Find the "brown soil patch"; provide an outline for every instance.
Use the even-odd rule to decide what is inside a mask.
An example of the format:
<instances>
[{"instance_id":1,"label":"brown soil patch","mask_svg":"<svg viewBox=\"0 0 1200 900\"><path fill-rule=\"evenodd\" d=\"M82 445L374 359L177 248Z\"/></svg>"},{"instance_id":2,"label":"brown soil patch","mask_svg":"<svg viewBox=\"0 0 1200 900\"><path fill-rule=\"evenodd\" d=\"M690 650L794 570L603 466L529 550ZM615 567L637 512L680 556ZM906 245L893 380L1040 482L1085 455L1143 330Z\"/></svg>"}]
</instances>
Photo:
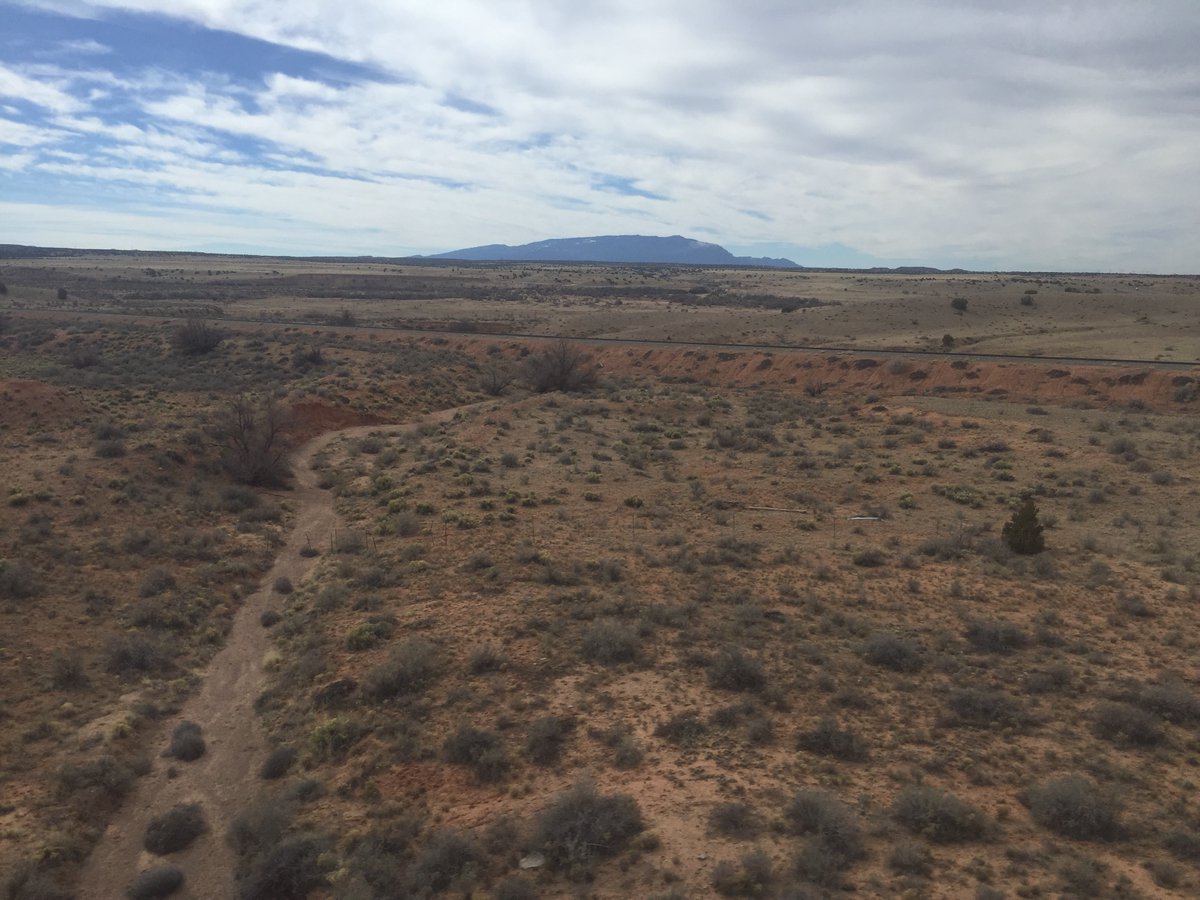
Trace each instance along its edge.
<instances>
[{"instance_id":1,"label":"brown soil patch","mask_svg":"<svg viewBox=\"0 0 1200 900\"><path fill-rule=\"evenodd\" d=\"M70 422L83 414L84 406L78 398L61 389L36 381L9 379L0 381L0 425L12 428L32 428L52 426L64 422Z\"/></svg>"}]
</instances>

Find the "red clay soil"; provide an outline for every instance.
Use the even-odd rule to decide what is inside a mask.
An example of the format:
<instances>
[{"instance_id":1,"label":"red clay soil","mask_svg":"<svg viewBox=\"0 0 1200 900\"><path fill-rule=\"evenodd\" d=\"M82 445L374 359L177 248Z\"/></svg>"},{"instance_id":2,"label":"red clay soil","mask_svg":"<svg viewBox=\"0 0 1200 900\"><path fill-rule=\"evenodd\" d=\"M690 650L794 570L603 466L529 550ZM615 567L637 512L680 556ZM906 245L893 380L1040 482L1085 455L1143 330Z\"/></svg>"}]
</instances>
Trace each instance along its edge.
<instances>
[{"instance_id":1,"label":"red clay soil","mask_svg":"<svg viewBox=\"0 0 1200 900\"><path fill-rule=\"evenodd\" d=\"M83 413L83 407L78 399L57 388L37 381L21 380L0 380L0 426L19 428L46 426L57 422L74 420Z\"/></svg>"},{"instance_id":2,"label":"red clay soil","mask_svg":"<svg viewBox=\"0 0 1200 900\"><path fill-rule=\"evenodd\" d=\"M582 342L603 374L687 378L718 386L761 387L788 392L900 395L933 395L968 399L992 397L1016 402L1097 405L1140 403L1148 410L1177 411L1183 407L1174 397L1179 387L1200 382L1200 366L1188 372L1131 365L1067 365L1056 363L982 361L951 357L913 358L881 351L870 355L775 351L742 351L687 347L619 345L592 345ZM500 345L511 357L527 346L535 352L546 342L495 341L482 338L458 338L450 346L481 359L489 358L488 348Z\"/></svg>"},{"instance_id":3,"label":"red clay soil","mask_svg":"<svg viewBox=\"0 0 1200 900\"><path fill-rule=\"evenodd\" d=\"M291 407L293 422L293 426L290 431L296 441L303 442L311 439L319 435L352 427L379 424L384 420L376 416L341 406L335 406L315 400L304 400Z\"/></svg>"}]
</instances>

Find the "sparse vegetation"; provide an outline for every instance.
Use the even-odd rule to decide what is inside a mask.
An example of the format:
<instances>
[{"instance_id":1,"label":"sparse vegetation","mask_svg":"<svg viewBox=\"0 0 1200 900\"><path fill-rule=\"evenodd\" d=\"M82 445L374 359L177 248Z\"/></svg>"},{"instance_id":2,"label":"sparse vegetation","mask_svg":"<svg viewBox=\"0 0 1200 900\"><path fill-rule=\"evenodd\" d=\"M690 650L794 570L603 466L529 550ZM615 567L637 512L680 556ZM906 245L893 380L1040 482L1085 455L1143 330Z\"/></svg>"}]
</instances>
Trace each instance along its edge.
<instances>
[{"instance_id":1,"label":"sparse vegetation","mask_svg":"<svg viewBox=\"0 0 1200 900\"><path fill-rule=\"evenodd\" d=\"M705 310L671 317L680 330L714 328L730 298L835 291L836 304L770 320L747 298L738 340L838 342L869 309L900 333L935 351L957 295L969 301L953 347L1006 348L1002 316L1034 322L1014 301L1036 284L1038 321L1020 339L1040 353L1060 342L1065 276L939 276L752 273L645 269L391 266L297 277L286 260L272 279L168 273L160 260L141 283L101 258L79 284L55 264L3 272L15 302L69 288L70 319L17 312L4 335L0 441L11 464L0 503L0 609L11 671L0 689L5 791L0 859L12 896L69 896L81 861L146 763L135 755L173 725L244 610L267 682L237 702L260 716L273 752L242 766L261 795L233 827L239 893L249 897L608 894L653 897L951 893L984 897L1193 892L1198 841L1188 790L1200 706L1190 679L1195 648L1189 630L1200 548L1190 480L1198 430L1190 418L1194 375L1128 367L929 359L708 347L682 332L672 346L588 343L589 389L526 391L546 344L494 335L478 313L584 336L589 321L634 336L660 300ZM399 422L460 405L410 428L369 425L296 462L297 482L321 487L289 491L285 475L247 476L218 436L229 398L274 398L294 440L359 423ZM1163 359L1189 359L1187 279L1138 286L1106 280L1090 311L1101 321L1135 294L1153 328L1179 342ZM189 354L167 344L152 289L207 320L238 319L214 352ZM197 715L205 761L156 760L181 786L219 768L229 745L222 718ZM630 792L642 803L586 804L542 831L560 789L588 771L598 802ZM1049 551L1019 552L1010 526L1028 498ZM412 323L477 331L417 338L373 326ZM332 527L309 525L314 496L338 514ZM1079 768L1084 789L1051 791L1063 768ZM365 328L328 331L345 302ZM132 314L96 326L87 312L117 307ZM287 581L266 573L286 547ZM132 869L108 893L133 891ZM1099 343L1102 326L1071 338ZM459 300L429 300L452 284ZM146 818L123 832L141 840Z\"/></svg>"}]
</instances>

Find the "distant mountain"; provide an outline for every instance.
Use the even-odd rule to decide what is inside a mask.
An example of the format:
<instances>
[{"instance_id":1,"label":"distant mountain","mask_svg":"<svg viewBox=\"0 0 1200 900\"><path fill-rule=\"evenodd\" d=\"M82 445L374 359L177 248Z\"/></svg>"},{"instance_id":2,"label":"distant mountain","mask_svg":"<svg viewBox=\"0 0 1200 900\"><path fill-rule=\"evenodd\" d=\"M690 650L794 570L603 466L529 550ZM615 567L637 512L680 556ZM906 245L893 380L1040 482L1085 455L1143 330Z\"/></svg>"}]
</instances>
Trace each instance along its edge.
<instances>
[{"instance_id":1,"label":"distant mountain","mask_svg":"<svg viewBox=\"0 0 1200 900\"><path fill-rule=\"evenodd\" d=\"M458 260L489 261L636 263L680 264L710 266L750 266L798 268L792 260L735 256L721 246L679 236L664 237L632 235L615 235L556 239L515 246L497 244L468 248L435 255L424 258Z\"/></svg>"}]
</instances>

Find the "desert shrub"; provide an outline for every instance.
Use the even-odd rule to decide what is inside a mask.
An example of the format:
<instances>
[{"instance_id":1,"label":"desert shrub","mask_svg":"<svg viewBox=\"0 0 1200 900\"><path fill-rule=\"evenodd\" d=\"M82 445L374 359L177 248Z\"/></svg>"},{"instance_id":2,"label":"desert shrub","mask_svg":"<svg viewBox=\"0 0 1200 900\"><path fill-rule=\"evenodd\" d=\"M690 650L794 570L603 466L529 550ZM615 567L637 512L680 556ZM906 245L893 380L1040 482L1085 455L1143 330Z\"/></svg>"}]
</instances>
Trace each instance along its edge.
<instances>
[{"instance_id":1,"label":"desert shrub","mask_svg":"<svg viewBox=\"0 0 1200 900\"><path fill-rule=\"evenodd\" d=\"M1093 727L1097 736L1121 745L1145 747L1159 744L1164 737L1161 721L1152 713L1129 704L1116 702L1106 702L1098 705L1093 712Z\"/></svg>"},{"instance_id":2,"label":"desert shrub","mask_svg":"<svg viewBox=\"0 0 1200 900\"><path fill-rule=\"evenodd\" d=\"M596 382L596 370L587 352L579 345L560 339L540 352L532 354L526 358L526 377L531 388L538 393L557 391L571 392L589 390Z\"/></svg>"},{"instance_id":3,"label":"desert shrub","mask_svg":"<svg viewBox=\"0 0 1200 900\"><path fill-rule=\"evenodd\" d=\"M740 801L727 801L715 805L709 812L708 823L710 831L723 836L747 839L756 835L761 829L761 820L750 805Z\"/></svg>"},{"instance_id":4,"label":"desert shrub","mask_svg":"<svg viewBox=\"0 0 1200 900\"><path fill-rule=\"evenodd\" d=\"M467 666L468 672L473 675L478 675L501 670L508 664L508 658L502 649L491 643L474 649L468 657Z\"/></svg>"},{"instance_id":5,"label":"desert shrub","mask_svg":"<svg viewBox=\"0 0 1200 900\"><path fill-rule=\"evenodd\" d=\"M1024 798L1028 805L1032 818L1040 825L1065 837L1086 840L1092 839L1111 840L1120 835L1120 803L1113 794L1082 775L1072 774L1053 779L1028 790Z\"/></svg>"},{"instance_id":6,"label":"desert shrub","mask_svg":"<svg viewBox=\"0 0 1200 900\"><path fill-rule=\"evenodd\" d=\"M132 765L110 756L105 756L79 764L68 764L61 767L56 774L55 792L60 799L69 800L74 807L89 814L103 814L116 807L132 788L136 777L136 771Z\"/></svg>"},{"instance_id":7,"label":"desert shrub","mask_svg":"<svg viewBox=\"0 0 1200 900\"><path fill-rule=\"evenodd\" d=\"M262 764L259 774L263 780L274 780L285 776L291 768L296 758L296 752L292 747L281 746L272 750Z\"/></svg>"},{"instance_id":8,"label":"desert shrub","mask_svg":"<svg viewBox=\"0 0 1200 900\"><path fill-rule=\"evenodd\" d=\"M146 572L139 586L139 596L146 598L157 596L176 586L176 579L174 573L168 568L161 566L154 566Z\"/></svg>"},{"instance_id":9,"label":"desert shrub","mask_svg":"<svg viewBox=\"0 0 1200 900\"><path fill-rule=\"evenodd\" d=\"M854 732L840 728L834 721L827 719L820 721L814 728L801 733L797 740L798 748L808 752L845 761L858 762L866 760L869 754L866 742Z\"/></svg>"},{"instance_id":10,"label":"desert shrub","mask_svg":"<svg viewBox=\"0 0 1200 900\"><path fill-rule=\"evenodd\" d=\"M164 855L186 849L206 830L206 821L199 803L178 805L159 816L152 818L146 828L143 843L146 850L157 855Z\"/></svg>"},{"instance_id":11,"label":"desert shrub","mask_svg":"<svg viewBox=\"0 0 1200 900\"><path fill-rule=\"evenodd\" d=\"M1039 694L1059 692L1067 689L1072 683L1073 673L1070 667L1064 663L1053 663L1043 668L1032 670L1027 676L1025 686L1030 693Z\"/></svg>"},{"instance_id":12,"label":"desert shrub","mask_svg":"<svg viewBox=\"0 0 1200 900\"><path fill-rule=\"evenodd\" d=\"M1011 551L1018 554L1031 555L1043 552L1045 548L1043 528L1039 521L1037 508L1032 499L1026 499L1013 513L1010 519L1002 528L1002 538Z\"/></svg>"},{"instance_id":13,"label":"desert shrub","mask_svg":"<svg viewBox=\"0 0 1200 900\"><path fill-rule=\"evenodd\" d=\"M1021 704L1013 697L1003 691L986 689L968 688L952 691L948 699L948 705L961 724L977 727L1018 724L1023 718L1023 710Z\"/></svg>"},{"instance_id":14,"label":"desert shrub","mask_svg":"<svg viewBox=\"0 0 1200 900\"><path fill-rule=\"evenodd\" d=\"M867 568L871 568L883 566L887 560L886 554L881 550L877 548L869 548L861 551L853 556L853 563L858 566Z\"/></svg>"},{"instance_id":15,"label":"desert shrub","mask_svg":"<svg viewBox=\"0 0 1200 900\"><path fill-rule=\"evenodd\" d=\"M326 882L321 857L326 848L323 842L310 836L301 835L286 840L272 847L259 857L253 860L238 882L239 894L242 900L305 900L311 892Z\"/></svg>"},{"instance_id":16,"label":"desert shrub","mask_svg":"<svg viewBox=\"0 0 1200 900\"><path fill-rule=\"evenodd\" d=\"M492 894L493 900L536 900L538 894L537 890L531 882L518 876L509 876L496 884Z\"/></svg>"},{"instance_id":17,"label":"desert shrub","mask_svg":"<svg viewBox=\"0 0 1200 900\"><path fill-rule=\"evenodd\" d=\"M409 878L415 889L414 896L423 896L444 891L456 884L461 887L473 880L482 857L479 850L472 841L456 832L449 830L439 830L433 834L409 871Z\"/></svg>"},{"instance_id":18,"label":"desert shrub","mask_svg":"<svg viewBox=\"0 0 1200 900\"><path fill-rule=\"evenodd\" d=\"M659 724L653 734L677 746L692 746L707 733L708 728L697 712L693 710L689 710L677 714L665 722Z\"/></svg>"},{"instance_id":19,"label":"desert shrub","mask_svg":"<svg viewBox=\"0 0 1200 900\"><path fill-rule=\"evenodd\" d=\"M578 876L585 876L595 860L616 854L644 827L636 800L627 795L600 795L590 782L583 781L559 795L537 820L533 844L542 851L551 867Z\"/></svg>"},{"instance_id":20,"label":"desert shrub","mask_svg":"<svg viewBox=\"0 0 1200 900\"><path fill-rule=\"evenodd\" d=\"M237 855L248 859L260 856L279 843L287 829L296 805L294 800L278 795L261 798L235 815L227 832L227 842Z\"/></svg>"},{"instance_id":21,"label":"desert shrub","mask_svg":"<svg viewBox=\"0 0 1200 900\"><path fill-rule=\"evenodd\" d=\"M932 867L932 856L928 848L923 844L906 841L894 846L888 855L887 862L889 869L900 874L914 875L924 877L930 874Z\"/></svg>"},{"instance_id":22,"label":"desert shrub","mask_svg":"<svg viewBox=\"0 0 1200 900\"><path fill-rule=\"evenodd\" d=\"M978 650L1001 654L1008 654L1028 646L1029 638L1027 634L1020 626L1010 622L977 620L970 623L966 631L967 640Z\"/></svg>"},{"instance_id":23,"label":"desert shrub","mask_svg":"<svg viewBox=\"0 0 1200 900\"><path fill-rule=\"evenodd\" d=\"M710 663L708 671L708 680L712 687L733 691L752 692L761 691L766 685L766 676L762 664L739 648L729 647L719 652Z\"/></svg>"},{"instance_id":24,"label":"desert shrub","mask_svg":"<svg viewBox=\"0 0 1200 900\"><path fill-rule=\"evenodd\" d=\"M104 653L106 670L112 674L121 675L132 673L150 673L163 671L171 665L173 650L165 637L151 632L116 636L106 643Z\"/></svg>"},{"instance_id":25,"label":"desert shrub","mask_svg":"<svg viewBox=\"0 0 1200 900\"><path fill-rule=\"evenodd\" d=\"M823 790L808 789L797 792L785 810L785 817L791 829L797 834L817 836L830 851L847 860L860 858L864 852L862 829L856 816L833 794Z\"/></svg>"},{"instance_id":26,"label":"desert shrub","mask_svg":"<svg viewBox=\"0 0 1200 900\"><path fill-rule=\"evenodd\" d=\"M173 731L169 746L164 753L165 756L183 761L193 761L202 757L206 751L206 746L200 725L190 721L183 721L178 724Z\"/></svg>"},{"instance_id":27,"label":"desert shrub","mask_svg":"<svg viewBox=\"0 0 1200 900\"><path fill-rule=\"evenodd\" d=\"M12 560L0 559L0 598L18 600L31 598L39 589L31 566L23 560Z\"/></svg>"},{"instance_id":28,"label":"desert shrub","mask_svg":"<svg viewBox=\"0 0 1200 900\"><path fill-rule=\"evenodd\" d=\"M575 727L575 719L565 716L547 716L535 720L529 728L526 740L526 754L530 760L539 765L552 765L560 758L564 745Z\"/></svg>"},{"instance_id":29,"label":"desert shrub","mask_svg":"<svg viewBox=\"0 0 1200 900\"><path fill-rule=\"evenodd\" d=\"M95 441L93 445L93 453L97 458L106 459L114 459L126 456L126 447L124 441L118 438Z\"/></svg>"},{"instance_id":30,"label":"desert shrub","mask_svg":"<svg viewBox=\"0 0 1200 900\"><path fill-rule=\"evenodd\" d=\"M126 895L129 900L157 900L173 893L183 885L185 878L183 871L176 866L167 865L153 868L141 873L128 888Z\"/></svg>"},{"instance_id":31,"label":"desert shrub","mask_svg":"<svg viewBox=\"0 0 1200 900\"><path fill-rule=\"evenodd\" d=\"M1174 680L1168 680L1158 684L1146 686L1138 692L1137 703L1169 722L1176 724L1189 724L1200 720L1200 700L1181 682Z\"/></svg>"},{"instance_id":32,"label":"desert shrub","mask_svg":"<svg viewBox=\"0 0 1200 900\"><path fill-rule=\"evenodd\" d=\"M951 300L951 308L958 312L965 312L968 307L968 299L963 297L956 297Z\"/></svg>"},{"instance_id":33,"label":"desert shrub","mask_svg":"<svg viewBox=\"0 0 1200 900\"><path fill-rule=\"evenodd\" d=\"M738 864L728 861L722 861L715 866L711 878L712 887L718 895L730 897L761 897L767 895L775 878L773 867L770 857L763 850L754 850L744 855Z\"/></svg>"},{"instance_id":34,"label":"desert shrub","mask_svg":"<svg viewBox=\"0 0 1200 900\"><path fill-rule=\"evenodd\" d=\"M480 781L489 782L497 781L504 777L510 767L500 736L493 732L479 729L469 725L463 725L446 738L443 747L443 757L447 762L471 766Z\"/></svg>"},{"instance_id":35,"label":"desert shrub","mask_svg":"<svg viewBox=\"0 0 1200 900\"><path fill-rule=\"evenodd\" d=\"M361 651L369 649L391 636L395 627L394 619L390 616L384 615L375 615L370 617L353 628L346 636L344 640L345 647L352 651Z\"/></svg>"},{"instance_id":36,"label":"desert shrub","mask_svg":"<svg viewBox=\"0 0 1200 900\"><path fill-rule=\"evenodd\" d=\"M591 626L584 634L582 647L584 656L591 661L606 664L612 664L631 661L636 658L640 642L637 632L629 626L616 620L602 620Z\"/></svg>"},{"instance_id":37,"label":"desert shrub","mask_svg":"<svg viewBox=\"0 0 1200 900\"><path fill-rule=\"evenodd\" d=\"M50 685L57 690L79 689L87 685L88 681L83 662L79 657L60 653L55 655L52 661L50 677Z\"/></svg>"},{"instance_id":38,"label":"desert shrub","mask_svg":"<svg viewBox=\"0 0 1200 900\"><path fill-rule=\"evenodd\" d=\"M632 736L627 734L621 736L614 746L613 764L619 769L632 769L637 767L641 764L644 755L641 749Z\"/></svg>"},{"instance_id":39,"label":"desert shrub","mask_svg":"<svg viewBox=\"0 0 1200 900\"><path fill-rule=\"evenodd\" d=\"M865 658L872 663L898 672L915 672L923 666L923 648L917 640L892 632L879 631L869 636L863 644L862 651Z\"/></svg>"},{"instance_id":40,"label":"desert shrub","mask_svg":"<svg viewBox=\"0 0 1200 900\"><path fill-rule=\"evenodd\" d=\"M281 621L282 617L278 611L272 609L268 609L263 612L260 617L260 625L265 628L270 628L277 624Z\"/></svg>"},{"instance_id":41,"label":"desert shrub","mask_svg":"<svg viewBox=\"0 0 1200 900\"><path fill-rule=\"evenodd\" d=\"M792 868L794 874L806 882L831 890L838 890L843 887L843 873L855 860L841 853L820 835L813 835L803 842L793 857ZM806 900L815 895L803 894Z\"/></svg>"},{"instance_id":42,"label":"desert shrub","mask_svg":"<svg viewBox=\"0 0 1200 900\"><path fill-rule=\"evenodd\" d=\"M273 590L277 593L285 595L292 593L294 589L292 583L288 577L284 576L278 576L273 583Z\"/></svg>"},{"instance_id":43,"label":"desert shrub","mask_svg":"<svg viewBox=\"0 0 1200 900\"><path fill-rule=\"evenodd\" d=\"M903 790L894 801L891 811L894 818L911 831L937 843L952 843L977 840L984 836L986 828L984 817L978 810L954 796L927 785L913 785Z\"/></svg>"},{"instance_id":44,"label":"desert shrub","mask_svg":"<svg viewBox=\"0 0 1200 900\"><path fill-rule=\"evenodd\" d=\"M422 692L433 682L437 675L437 651L433 644L419 638L409 638L396 647L392 652L388 660L369 672L365 680L363 690L366 697L377 702Z\"/></svg>"},{"instance_id":45,"label":"desert shrub","mask_svg":"<svg viewBox=\"0 0 1200 900\"><path fill-rule=\"evenodd\" d=\"M221 331L210 323L197 317L190 317L174 331L173 344L180 352L186 355L202 355L217 349L225 337Z\"/></svg>"},{"instance_id":46,"label":"desert shrub","mask_svg":"<svg viewBox=\"0 0 1200 900\"><path fill-rule=\"evenodd\" d=\"M340 761L361 738L368 731L368 727L358 720L351 718L336 717L319 722L308 735L308 750L317 761Z\"/></svg>"},{"instance_id":47,"label":"desert shrub","mask_svg":"<svg viewBox=\"0 0 1200 900\"><path fill-rule=\"evenodd\" d=\"M293 350L292 363L293 367L299 371L305 372L324 363L323 351L319 345L305 348L297 347Z\"/></svg>"},{"instance_id":48,"label":"desert shrub","mask_svg":"<svg viewBox=\"0 0 1200 900\"><path fill-rule=\"evenodd\" d=\"M1174 857L1180 860L1192 862L1200 862L1200 833L1180 828L1175 828L1167 832L1163 838L1163 845Z\"/></svg>"}]
</instances>

